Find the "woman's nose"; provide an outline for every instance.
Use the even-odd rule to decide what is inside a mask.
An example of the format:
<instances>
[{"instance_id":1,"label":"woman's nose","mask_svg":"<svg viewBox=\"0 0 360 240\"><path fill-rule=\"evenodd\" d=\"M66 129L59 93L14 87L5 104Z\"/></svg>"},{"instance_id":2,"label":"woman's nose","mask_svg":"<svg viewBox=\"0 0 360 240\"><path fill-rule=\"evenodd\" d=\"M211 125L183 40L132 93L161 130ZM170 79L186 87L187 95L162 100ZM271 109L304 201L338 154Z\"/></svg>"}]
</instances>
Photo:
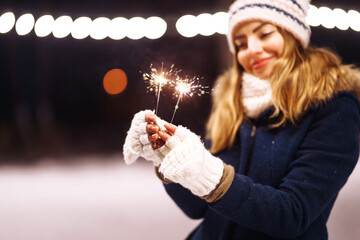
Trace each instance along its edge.
<instances>
[{"instance_id":1,"label":"woman's nose","mask_svg":"<svg viewBox=\"0 0 360 240\"><path fill-rule=\"evenodd\" d=\"M249 39L248 42L248 50L249 54L254 55L259 54L262 50L262 45L260 41L256 39Z\"/></svg>"}]
</instances>

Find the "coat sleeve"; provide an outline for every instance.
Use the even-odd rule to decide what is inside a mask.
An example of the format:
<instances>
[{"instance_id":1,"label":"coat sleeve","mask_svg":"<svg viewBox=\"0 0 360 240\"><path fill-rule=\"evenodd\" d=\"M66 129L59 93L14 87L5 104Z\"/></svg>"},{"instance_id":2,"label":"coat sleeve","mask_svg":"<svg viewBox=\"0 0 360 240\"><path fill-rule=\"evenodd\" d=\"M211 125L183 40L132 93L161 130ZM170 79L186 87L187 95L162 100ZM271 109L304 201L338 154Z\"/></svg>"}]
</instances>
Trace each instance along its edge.
<instances>
[{"instance_id":1,"label":"coat sleeve","mask_svg":"<svg viewBox=\"0 0 360 240\"><path fill-rule=\"evenodd\" d=\"M164 184L166 190L168 194L174 201L181 210L189 217L193 219L198 219L203 218L208 207L206 201L194 195L187 189L176 183L171 183L169 184Z\"/></svg>"},{"instance_id":2,"label":"coat sleeve","mask_svg":"<svg viewBox=\"0 0 360 240\"><path fill-rule=\"evenodd\" d=\"M169 183L171 184L164 184L165 189L168 194L174 201L181 210L189 217L193 219L199 219L204 217L207 209L208 209L208 206L206 201L194 195L187 189L183 187L179 184L173 183ZM210 148L211 144L210 140L206 139L204 143L206 148Z\"/></svg>"},{"instance_id":3,"label":"coat sleeve","mask_svg":"<svg viewBox=\"0 0 360 240\"><path fill-rule=\"evenodd\" d=\"M213 210L245 227L258 231L277 238L294 238L302 234L325 210L335 200L338 193L345 183L355 166L359 155L359 129L360 121L358 101L351 97L339 97L321 106L314 117L313 121L288 168L288 172L276 188L255 183L249 178L240 174L236 174L233 182L227 193L218 201L210 206Z\"/></svg>"}]
</instances>

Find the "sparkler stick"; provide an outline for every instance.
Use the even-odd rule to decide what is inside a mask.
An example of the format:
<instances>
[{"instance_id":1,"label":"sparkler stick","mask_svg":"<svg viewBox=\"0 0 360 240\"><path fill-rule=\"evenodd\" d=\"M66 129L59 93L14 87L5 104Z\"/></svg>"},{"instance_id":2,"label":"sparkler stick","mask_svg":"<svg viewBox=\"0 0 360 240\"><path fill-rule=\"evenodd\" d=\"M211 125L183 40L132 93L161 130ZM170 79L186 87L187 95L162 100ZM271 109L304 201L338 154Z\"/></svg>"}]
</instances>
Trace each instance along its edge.
<instances>
[{"instance_id":1,"label":"sparkler stick","mask_svg":"<svg viewBox=\"0 0 360 240\"><path fill-rule=\"evenodd\" d=\"M158 87L157 100L155 114L156 115L158 111L158 107L160 99L160 94L162 90L162 84L163 84L167 83L167 79L165 79L165 78L161 76L157 76L155 79L155 80L159 85Z\"/></svg>"},{"instance_id":2,"label":"sparkler stick","mask_svg":"<svg viewBox=\"0 0 360 240\"><path fill-rule=\"evenodd\" d=\"M143 76L144 80L148 81L149 83L148 90L150 91L154 91L157 96L155 112L156 115L158 113L158 109L162 88L165 84L169 83L169 81L168 77L173 73L173 69L174 65L171 66L169 71L164 71L163 63L159 74L158 70L152 66L152 63L150 66L151 72L149 73L144 73Z\"/></svg>"},{"instance_id":3,"label":"sparkler stick","mask_svg":"<svg viewBox=\"0 0 360 240\"><path fill-rule=\"evenodd\" d=\"M171 123L172 123L176 112L179 107L179 103L184 93L185 94L189 96L192 95L191 90L191 83L186 82L186 80L180 80L176 85L176 89L178 90L179 94L176 105L174 109L174 110L170 124Z\"/></svg>"}]
</instances>

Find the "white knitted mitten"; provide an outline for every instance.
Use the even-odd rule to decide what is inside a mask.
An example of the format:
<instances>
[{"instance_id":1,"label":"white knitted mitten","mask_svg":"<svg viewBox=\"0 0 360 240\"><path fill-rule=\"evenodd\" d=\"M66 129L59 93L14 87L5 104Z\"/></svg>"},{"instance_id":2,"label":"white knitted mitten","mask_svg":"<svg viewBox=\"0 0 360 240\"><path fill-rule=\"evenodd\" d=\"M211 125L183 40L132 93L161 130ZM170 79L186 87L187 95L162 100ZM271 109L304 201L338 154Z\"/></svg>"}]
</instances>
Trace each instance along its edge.
<instances>
[{"instance_id":1,"label":"white knitted mitten","mask_svg":"<svg viewBox=\"0 0 360 240\"><path fill-rule=\"evenodd\" d=\"M169 151L167 146L163 146L159 149L154 150L148 138L148 134L146 131L146 127L147 123L145 120L145 114L154 112L150 110L145 110L139 112L135 114L133 119L131 123L130 129L128 130L124 145L123 146L123 153L125 162L129 165L136 161L140 157L142 157L149 161L152 161L155 166L159 166L164 156L161 151L165 152ZM157 117L156 124L163 130L165 129L164 125L166 122Z\"/></svg>"},{"instance_id":2,"label":"white knitted mitten","mask_svg":"<svg viewBox=\"0 0 360 240\"><path fill-rule=\"evenodd\" d=\"M182 126L178 126L174 135L167 140L166 145L171 150L167 153L160 166L159 171L165 178L177 183L190 190L193 194L201 197L207 195L216 188L217 185L220 181L223 173L224 166L222 160L214 156L206 149L198 136Z\"/></svg>"}]
</instances>

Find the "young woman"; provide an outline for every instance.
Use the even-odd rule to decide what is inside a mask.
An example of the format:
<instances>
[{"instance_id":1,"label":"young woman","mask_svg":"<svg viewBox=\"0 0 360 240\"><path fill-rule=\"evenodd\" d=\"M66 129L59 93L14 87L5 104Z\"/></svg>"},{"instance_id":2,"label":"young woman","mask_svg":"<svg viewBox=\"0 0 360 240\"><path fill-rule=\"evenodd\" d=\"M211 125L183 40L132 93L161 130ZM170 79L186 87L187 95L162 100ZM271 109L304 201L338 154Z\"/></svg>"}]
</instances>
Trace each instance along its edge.
<instances>
[{"instance_id":1,"label":"young woman","mask_svg":"<svg viewBox=\"0 0 360 240\"><path fill-rule=\"evenodd\" d=\"M309 2L305 0L258 0L254 1L238 0L231 5L228 37L230 49L234 55L234 65L215 82L220 86L213 94L213 106L207 126L207 136L210 141L210 151L206 150L200 138L184 127L166 124L150 111L143 111L135 115L124 146L124 156L127 163L134 162L139 155L154 162L158 176L163 180L166 191L181 209L191 218L203 218L202 222L187 239L318 239L328 239L326 223L338 193L347 180L357 162L359 154L360 104L360 72L350 66L342 65L338 57L327 50L309 47L310 29L305 20Z\"/></svg>"}]
</instances>

